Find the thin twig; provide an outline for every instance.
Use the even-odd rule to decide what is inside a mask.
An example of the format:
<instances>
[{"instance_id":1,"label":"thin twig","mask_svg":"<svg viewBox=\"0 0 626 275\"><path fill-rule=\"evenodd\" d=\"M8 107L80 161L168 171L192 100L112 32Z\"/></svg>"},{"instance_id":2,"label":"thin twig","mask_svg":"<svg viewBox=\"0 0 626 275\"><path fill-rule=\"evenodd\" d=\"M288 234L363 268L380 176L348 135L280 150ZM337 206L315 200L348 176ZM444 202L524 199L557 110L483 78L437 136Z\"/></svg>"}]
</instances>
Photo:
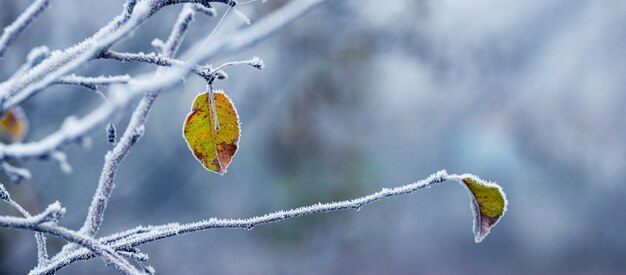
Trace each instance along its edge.
<instances>
[{"instance_id":1,"label":"thin twig","mask_svg":"<svg viewBox=\"0 0 626 275\"><path fill-rule=\"evenodd\" d=\"M163 54L151 53L132 53L109 51L103 51L97 58L115 60L123 62L137 62L153 64L160 66L171 67L183 67L186 65L184 61L179 60L168 57ZM210 68L207 66L191 65L190 70L197 75L206 79L210 76Z\"/></svg>"},{"instance_id":2,"label":"thin twig","mask_svg":"<svg viewBox=\"0 0 626 275\"><path fill-rule=\"evenodd\" d=\"M82 86L89 89L94 90L98 89L98 86L103 86L115 84L126 84L131 83L132 79L128 74L122 75L108 76L104 76L88 77L71 74L60 78L54 82L54 84L69 85L73 85Z\"/></svg>"},{"instance_id":3,"label":"thin twig","mask_svg":"<svg viewBox=\"0 0 626 275\"><path fill-rule=\"evenodd\" d=\"M36 0L12 23L8 26L4 28L4 31L0 37L0 59L4 56L7 50L10 46L27 28L49 5L50 0Z\"/></svg>"},{"instance_id":4,"label":"thin twig","mask_svg":"<svg viewBox=\"0 0 626 275\"><path fill-rule=\"evenodd\" d=\"M114 249L134 247L162 239L193 232L223 228L237 228L250 230L260 225L286 220L299 217L351 209L359 210L366 205L383 199L413 192L446 181L461 181L463 176L454 174L449 175L444 171L440 171L425 179L409 184L393 188L384 188L380 191L360 198L329 203L320 203L285 211L283 210L263 215L245 219L223 219L213 218L199 222L180 224L174 223L156 226L142 226L100 238L100 242L108 244ZM85 248L68 252L62 259L53 259L48 266L35 268L28 274L49 274L57 271L77 261L90 259L95 256Z\"/></svg>"},{"instance_id":5,"label":"thin twig","mask_svg":"<svg viewBox=\"0 0 626 275\"><path fill-rule=\"evenodd\" d=\"M236 65L248 65L258 69L261 69L265 67L263 60L258 57L254 57L248 60L234 61L224 63L217 67L213 69L215 71L224 69L224 68Z\"/></svg>"},{"instance_id":6,"label":"thin twig","mask_svg":"<svg viewBox=\"0 0 626 275\"><path fill-rule=\"evenodd\" d=\"M46 239L43 233L35 233L36 245L37 243L38 266L42 266L47 264L49 259L47 251ZM31 218L33 216L29 212L18 203L12 199L9 193L4 186L4 185L0 183L0 198L8 204L18 210L23 216L27 218Z\"/></svg>"}]
</instances>

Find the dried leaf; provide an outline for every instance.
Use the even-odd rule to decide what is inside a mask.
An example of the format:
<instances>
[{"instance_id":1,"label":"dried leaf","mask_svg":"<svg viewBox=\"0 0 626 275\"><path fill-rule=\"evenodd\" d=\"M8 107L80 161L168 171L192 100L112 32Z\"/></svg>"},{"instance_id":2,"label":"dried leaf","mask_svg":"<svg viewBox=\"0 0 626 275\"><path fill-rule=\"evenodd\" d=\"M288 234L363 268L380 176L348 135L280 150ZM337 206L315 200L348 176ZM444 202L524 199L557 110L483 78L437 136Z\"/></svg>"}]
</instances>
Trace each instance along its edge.
<instances>
[{"instance_id":1,"label":"dried leaf","mask_svg":"<svg viewBox=\"0 0 626 275\"><path fill-rule=\"evenodd\" d=\"M230 99L222 91L215 91L214 94L215 109L217 113L217 128L214 119L213 107L207 92L198 95L194 101L192 108L186 119L183 130L185 138L190 149L198 160L206 169L223 175L237 150L240 133L239 119L235 108Z\"/></svg>"},{"instance_id":2,"label":"dried leaf","mask_svg":"<svg viewBox=\"0 0 626 275\"><path fill-rule=\"evenodd\" d=\"M22 110L18 108L7 110L4 114L0 119L0 141L4 143L13 143L21 141L24 137L28 130L28 121Z\"/></svg>"},{"instance_id":3,"label":"dried leaf","mask_svg":"<svg viewBox=\"0 0 626 275\"><path fill-rule=\"evenodd\" d=\"M472 202L472 208L474 215L474 233L476 242L481 242L490 231L490 230L500 219L505 213L507 205L507 201L505 195L500 186L493 183L487 182L473 176L467 176L462 179L464 184L468 189Z\"/></svg>"}]
</instances>

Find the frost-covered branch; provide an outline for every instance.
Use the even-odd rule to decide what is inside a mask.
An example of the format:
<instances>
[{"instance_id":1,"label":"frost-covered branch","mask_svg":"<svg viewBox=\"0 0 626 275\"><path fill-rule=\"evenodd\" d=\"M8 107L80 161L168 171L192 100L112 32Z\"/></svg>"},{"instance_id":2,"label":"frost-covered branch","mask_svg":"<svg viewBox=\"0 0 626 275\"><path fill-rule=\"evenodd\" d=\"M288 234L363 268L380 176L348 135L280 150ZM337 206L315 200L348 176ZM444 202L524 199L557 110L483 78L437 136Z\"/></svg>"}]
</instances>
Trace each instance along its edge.
<instances>
[{"instance_id":1,"label":"frost-covered branch","mask_svg":"<svg viewBox=\"0 0 626 275\"><path fill-rule=\"evenodd\" d=\"M50 0L36 0L12 23L9 26L5 27L3 32L0 38L0 59L4 56L8 48L26 29L49 5Z\"/></svg>"},{"instance_id":2,"label":"frost-covered branch","mask_svg":"<svg viewBox=\"0 0 626 275\"><path fill-rule=\"evenodd\" d=\"M0 84L0 113L4 110L16 106L51 84L56 80L70 73L81 65L96 57L101 52L105 50L135 29L164 6L182 3L194 3L209 7L211 2L218 2L234 6L236 2L228 0L127 0L123 12L92 36L65 50L53 52L50 56L23 74L15 75L10 79Z\"/></svg>"},{"instance_id":3,"label":"frost-covered branch","mask_svg":"<svg viewBox=\"0 0 626 275\"><path fill-rule=\"evenodd\" d=\"M100 54L98 58L115 60L123 62L138 62L158 65L158 66L183 68L188 65L184 61L168 57L162 54L154 53L124 53L112 51L105 51ZM187 68L195 74L207 80L211 80L217 74L223 74L222 70L227 67L238 65L248 65L261 70L264 66L263 60L258 57L253 58L248 60L227 62L215 68L209 65L202 66L196 65L191 65Z\"/></svg>"},{"instance_id":4,"label":"frost-covered branch","mask_svg":"<svg viewBox=\"0 0 626 275\"><path fill-rule=\"evenodd\" d=\"M122 87L112 87L110 94L113 95L109 103L103 104L80 120L70 119L56 132L39 141L7 145L0 144L0 159L12 158L17 159L29 159L47 156L51 152L60 149L64 146L80 138L95 127L104 123L116 112L124 108L134 99L147 93L157 93L176 84L189 73L190 64L195 64L202 60L213 57L221 50L230 52L240 48L244 48L271 34L288 23L296 19L325 0L297 0L289 3L247 28L228 36L211 44L216 45L199 51L186 65L180 68L173 68L159 78L154 78L148 75L139 76L129 85ZM193 56L200 43L189 49L183 56Z\"/></svg>"},{"instance_id":5,"label":"frost-covered branch","mask_svg":"<svg viewBox=\"0 0 626 275\"><path fill-rule=\"evenodd\" d=\"M47 136L43 139L37 142L25 143L4 144L0 143L0 159L19 159L24 160L36 158L50 158L52 153L59 151L68 144L76 141L80 141L84 137L86 133L101 122L105 120L108 117L103 117L100 112L88 117L87 123L79 123L76 117L72 116L66 118L64 122L58 131Z\"/></svg>"},{"instance_id":6,"label":"frost-covered branch","mask_svg":"<svg viewBox=\"0 0 626 275\"><path fill-rule=\"evenodd\" d=\"M47 264L48 260L47 246L45 236L41 233L35 233L35 237L37 246L38 266L41 266ZM13 207L25 217L30 219L32 216L29 212L18 203L12 199L9 193L6 189L2 183L0 183L0 199L1 199Z\"/></svg>"},{"instance_id":7,"label":"frost-covered branch","mask_svg":"<svg viewBox=\"0 0 626 275\"><path fill-rule=\"evenodd\" d=\"M366 205L380 200L386 198L404 194L408 194L420 189L449 180L453 180L457 181L461 178L457 175L449 175L442 170L421 181L393 188L384 188L380 191L369 195L354 199L329 203L320 203L285 211L283 210L255 217L244 219L222 219L214 218L198 222L177 225L176 224L161 226L157 226L149 232L131 235L116 242L113 246L122 245L134 247L135 246L145 244L157 240L182 234L211 229L226 228L231 228L252 229L256 226L299 217L350 209L358 210Z\"/></svg>"},{"instance_id":8,"label":"frost-covered branch","mask_svg":"<svg viewBox=\"0 0 626 275\"><path fill-rule=\"evenodd\" d=\"M55 81L54 80L54 84L69 85L73 85L82 86L89 89L94 90L98 89L99 86L103 86L115 84L127 84L133 80L128 74L122 75L108 76L104 76L88 77L71 74L70 75L64 76Z\"/></svg>"},{"instance_id":9,"label":"frost-covered branch","mask_svg":"<svg viewBox=\"0 0 626 275\"><path fill-rule=\"evenodd\" d=\"M110 247L102 244L97 240L60 226L55 223L64 215L65 211L57 201L47 207L42 213L32 216L21 218L6 216L0 216L0 227L16 229L30 230L53 235L65 240L82 246L95 255L102 257L105 262L112 265L117 269L125 274L142 274L122 256L116 252Z\"/></svg>"},{"instance_id":10,"label":"frost-covered branch","mask_svg":"<svg viewBox=\"0 0 626 275\"><path fill-rule=\"evenodd\" d=\"M258 69L261 69L265 67L263 60L258 57L253 57L253 58L246 60L228 62L224 63L217 67L213 69L214 71L221 70L222 70L227 67L238 65L248 65Z\"/></svg>"},{"instance_id":11,"label":"frost-covered branch","mask_svg":"<svg viewBox=\"0 0 626 275\"><path fill-rule=\"evenodd\" d=\"M294 218L343 210L353 209L358 210L364 206L380 200L404 194L408 194L444 181L462 181L464 175L448 174L444 171L440 171L425 179L409 184L393 188L384 188L380 191L369 195L353 199L329 203L321 203L289 210L283 210L263 215L245 219L226 219L212 218L208 220L183 224L174 223L156 226L141 226L105 237L100 238L99 241L115 249L134 247L162 239L193 232L224 228L237 228L250 230L260 225L286 220ZM85 249L79 249L67 253L64 258L53 259L49 265L32 270L30 274L48 274L59 270L76 261L92 259L95 255Z\"/></svg>"},{"instance_id":12,"label":"frost-covered branch","mask_svg":"<svg viewBox=\"0 0 626 275\"><path fill-rule=\"evenodd\" d=\"M6 161L2 161L1 163L0 161L0 166L3 170L10 180L11 182L18 183L25 179L29 179L33 176L32 175L29 170L11 165Z\"/></svg>"},{"instance_id":13,"label":"frost-covered branch","mask_svg":"<svg viewBox=\"0 0 626 275\"><path fill-rule=\"evenodd\" d=\"M152 53L126 53L111 51L104 51L97 57L104 59L108 59L115 60L123 62L137 62L153 64L160 66L171 67L183 67L186 65L184 61L179 60L168 57L162 54ZM193 65L188 68L195 74L206 79L210 78L211 74L211 70L209 66L203 66Z\"/></svg>"},{"instance_id":14,"label":"frost-covered branch","mask_svg":"<svg viewBox=\"0 0 626 275\"><path fill-rule=\"evenodd\" d=\"M17 229L33 229L39 225L46 222L52 222L56 221L62 217L66 210L57 202L50 205L41 213L34 216L26 217L23 218L7 216L0 216L0 227L10 228Z\"/></svg>"},{"instance_id":15,"label":"frost-covered branch","mask_svg":"<svg viewBox=\"0 0 626 275\"><path fill-rule=\"evenodd\" d=\"M182 62L172 58L177 50L195 11L214 13L210 3L219 2L234 6L236 2L228 0L212 1L200 0L196 1L127 0L122 13L93 36L63 51L35 51L39 53L8 80L0 84L0 111L16 106L51 84L81 85L89 88L116 83L125 84L111 86L110 100L81 119L69 116L59 130L39 141L30 143L0 144L0 161L12 159L54 158L65 145L83 138L89 131L109 120L114 113L123 109L139 96L144 96L133 114L126 130L117 145L107 154L98 187L83 227L78 232L63 228L51 222L34 220L42 215L24 218L0 217L0 226L4 223L13 227L48 233L85 247L77 250L68 245L47 264L37 266L31 273L50 273L76 260L98 256L125 273L134 273L138 272L123 256L139 259L145 258L141 254L128 250L133 247L118 242L134 240L144 243L159 239L163 232L150 230L136 229L116 241L108 240L106 245L94 240L92 236L96 233L101 222L107 202L114 185L113 181L118 167L133 145L143 133L144 125L153 102L161 91L177 84L190 73L195 73L207 79L211 78L225 67L238 64L247 64L260 69L263 65L259 58L227 63L214 69L209 66L194 66L222 51L226 52L245 47L270 34L324 0L307 0L293 1L250 27L223 37L208 51L194 46L184 55L189 62ZM169 69L167 74L158 74L163 68L157 70L158 78L143 75L132 81L126 76L107 78L93 78L81 77L71 74L77 67L91 60L112 53L108 48L133 30L163 6L177 3L189 3L183 10L167 42L154 42L163 52L159 55L117 55L130 59L121 61L138 61L173 67ZM179 228L189 232L205 229ZM71 257L82 251L88 254ZM108 59L116 59L112 54ZM151 239L146 239L148 232Z\"/></svg>"},{"instance_id":16,"label":"frost-covered branch","mask_svg":"<svg viewBox=\"0 0 626 275\"><path fill-rule=\"evenodd\" d=\"M106 154L104 166L102 170L97 189L94 195L84 223L79 232L93 236L96 234L103 219L104 214L109 198L114 186L114 179L119 166L132 147L144 131L144 125L146 121L150 110L157 96L157 93L146 93L141 100L132 115L129 123L123 135L113 149ZM168 39L163 46L163 50L162 55L166 58L174 57L188 29L189 24L193 21L195 10L191 5L185 5L180 13L177 21L174 26ZM161 75L161 70L157 70L155 77Z\"/></svg>"}]
</instances>

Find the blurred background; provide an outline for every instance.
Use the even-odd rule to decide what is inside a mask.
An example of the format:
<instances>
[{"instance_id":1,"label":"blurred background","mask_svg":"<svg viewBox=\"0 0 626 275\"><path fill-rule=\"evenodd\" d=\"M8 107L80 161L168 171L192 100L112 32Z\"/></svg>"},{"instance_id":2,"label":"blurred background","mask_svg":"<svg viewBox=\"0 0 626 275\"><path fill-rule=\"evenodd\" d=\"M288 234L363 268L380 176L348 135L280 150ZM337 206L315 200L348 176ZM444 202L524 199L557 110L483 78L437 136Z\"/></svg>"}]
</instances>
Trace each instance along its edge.
<instances>
[{"instance_id":1,"label":"blurred background","mask_svg":"<svg viewBox=\"0 0 626 275\"><path fill-rule=\"evenodd\" d=\"M267 66L262 72L246 67L228 69L230 78L215 84L233 99L243 124L240 149L224 177L206 171L189 151L180 131L194 97L205 89L202 79L192 76L184 84L161 95L155 104L144 135L121 166L100 235L105 235L139 225L194 221L212 217L246 217L308 204L346 199L419 180L443 168L450 173L473 173L500 184L508 194L509 211L481 244L473 243L470 201L463 187L450 183L376 203L363 209L295 219L246 230L213 230L166 239L141 247L160 274L626 274L626 184L626 92L626 1L539 0L517 1L479 0L475 1L439 0L351 1L328 2L252 48L209 61L213 64L259 56ZM96 185L107 149L104 124L92 133L92 149L71 145L65 149L74 172L66 176L53 161L30 161L22 164L33 172L33 179L18 185L7 184L15 199L35 213L57 199L69 210L61 224L75 229L81 225ZM54 0L51 7L15 43L1 62L0 79L7 79L24 61L29 49L42 45L61 50L89 36L120 12L123 0ZM25 141L36 141L56 130L68 115L83 116L104 101L90 90L56 85L26 102L23 107L32 127ZM3 229L0 233L0 274L24 274L37 263L33 234ZM152 52L151 39L166 38L181 6L164 8L114 50ZM128 73L135 75L154 70L154 66L97 60L81 68L77 73L90 76ZM219 19L197 15L182 50L207 36ZM0 26L8 26L31 1L0 0ZM283 5L286 1L272 0L264 4L259 1L239 7L254 22ZM108 274L114 271L97 259L73 265L58 274ZM241 26L242 20L230 13L216 38ZM120 132L126 125L130 111L113 119ZM64 242L51 238L51 250L57 251ZM2 204L2 215L18 213Z\"/></svg>"}]
</instances>

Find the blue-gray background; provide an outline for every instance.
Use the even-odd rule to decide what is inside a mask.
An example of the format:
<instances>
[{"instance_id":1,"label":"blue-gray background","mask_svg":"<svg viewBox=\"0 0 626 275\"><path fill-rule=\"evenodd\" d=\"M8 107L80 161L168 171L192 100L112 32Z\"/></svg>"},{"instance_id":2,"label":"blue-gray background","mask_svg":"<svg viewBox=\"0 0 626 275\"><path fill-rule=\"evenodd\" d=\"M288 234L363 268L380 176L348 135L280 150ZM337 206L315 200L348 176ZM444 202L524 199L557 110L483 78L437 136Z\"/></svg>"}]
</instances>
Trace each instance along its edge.
<instances>
[{"instance_id":1,"label":"blue-gray background","mask_svg":"<svg viewBox=\"0 0 626 275\"><path fill-rule=\"evenodd\" d=\"M230 79L217 83L236 103L242 124L240 149L224 177L206 171L197 163L181 136L181 126L195 95L205 88L196 76L159 97L146 128L146 133L120 168L101 234L107 234L138 225L193 221L211 217L246 217L318 202L346 199L422 179L442 168L452 173L470 172L501 184L509 197L509 212L480 245L473 242L469 201L462 187L451 183L370 205L360 210L302 218L259 227L254 230L215 230L167 239L141 247L160 274L508 274L613 274L626 272L626 199L626 159L626 93L626 2L567 0L498 1L424 0L364 1L333 1L310 13L250 49L209 61L214 64L260 55L268 66L261 72L246 67L229 69ZM35 213L57 199L69 209L61 224L75 228L82 224L108 146L102 126L92 133L93 147L88 151L74 144L65 149L75 172L65 176L53 162L31 161L23 164L34 173L31 181L9 186L15 198ZM0 76L6 78L21 64L31 47L46 45L52 49L63 49L87 37L121 11L122 0L53 0L51 8L21 37L1 61ZM24 104L32 128L26 141L36 141L57 129L66 116L86 114L103 100L85 88L52 87ZM0 274L24 274L36 263L34 240L30 232L0 231ZM181 6L164 8L114 50L151 52L150 40L167 36ZM99 60L82 67L78 73L90 75L150 72L154 66ZM182 50L209 34L218 19L198 16ZM30 2L2 0L0 4L0 25L7 26ZM97 259L65 269L61 274L107 274L113 271ZM240 7L254 22L285 2L273 0ZM231 14L218 34L225 34L242 22ZM119 129L123 129L128 118L128 114L114 118ZM57 250L63 242L52 239L50 249ZM10 208L2 206L2 214L15 214Z\"/></svg>"}]
</instances>

